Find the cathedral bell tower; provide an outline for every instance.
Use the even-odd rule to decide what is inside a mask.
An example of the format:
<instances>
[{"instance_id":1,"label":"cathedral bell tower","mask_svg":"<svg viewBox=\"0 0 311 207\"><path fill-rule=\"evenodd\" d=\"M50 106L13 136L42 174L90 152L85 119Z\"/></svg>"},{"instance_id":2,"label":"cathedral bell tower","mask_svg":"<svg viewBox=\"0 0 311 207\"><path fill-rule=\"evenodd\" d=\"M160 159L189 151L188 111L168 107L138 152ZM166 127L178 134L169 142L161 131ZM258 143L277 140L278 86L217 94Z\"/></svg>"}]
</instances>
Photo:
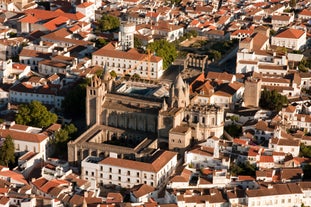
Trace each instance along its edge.
<instances>
[{"instance_id":1,"label":"cathedral bell tower","mask_svg":"<svg viewBox=\"0 0 311 207\"><path fill-rule=\"evenodd\" d=\"M104 96L105 95L107 91L106 92L105 84L102 83L102 80L96 75L92 77L90 85L87 86L86 93L86 123L87 127L90 127L95 124L100 124L101 122L101 110L103 102Z\"/></svg>"},{"instance_id":2,"label":"cathedral bell tower","mask_svg":"<svg viewBox=\"0 0 311 207\"><path fill-rule=\"evenodd\" d=\"M105 89L107 92L111 92L112 90L113 83L113 79L106 65L106 63L103 69L102 82L102 83L105 87Z\"/></svg>"},{"instance_id":3,"label":"cathedral bell tower","mask_svg":"<svg viewBox=\"0 0 311 207\"><path fill-rule=\"evenodd\" d=\"M170 107L186 107L190 104L189 91L189 85L184 82L180 74L176 77L176 78L170 90Z\"/></svg>"}]
</instances>

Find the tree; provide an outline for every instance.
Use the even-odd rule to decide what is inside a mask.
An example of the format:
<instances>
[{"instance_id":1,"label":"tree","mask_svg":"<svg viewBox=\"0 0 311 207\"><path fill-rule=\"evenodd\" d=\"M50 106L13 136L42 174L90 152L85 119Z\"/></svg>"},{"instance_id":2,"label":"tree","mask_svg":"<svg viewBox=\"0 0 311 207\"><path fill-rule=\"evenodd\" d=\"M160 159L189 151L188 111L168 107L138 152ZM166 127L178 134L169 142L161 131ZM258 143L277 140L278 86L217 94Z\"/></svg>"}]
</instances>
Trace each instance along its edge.
<instances>
[{"instance_id":1,"label":"tree","mask_svg":"<svg viewBox=\"0 0 311 207\"><path fill-rule=\"evenodd\" d=\"M302 157L306 157L311 158L311 146L306 146L305 144L301 144L300 147L300 156Z\"/></svg>"},{"instance_id":2,"label":"tree","mask_svg":"<svg viewBox=\"0 0 311 207\"><path fill-rule=\"evenodd\" d=\"M172 4L176 4L176 5L180 4L181 0L167 0L167 2L170 2Z\"/></svg>"},{"instance_id":3,"label":"tree","mask_svg":"<svg viewBox=\"0 0 311 207\"><path fill-rule=\"evenodd\" d=\"M210 51L209 52L209 59L212 60L216 61L220 60L222 56L220 52L216 50L212 50Z\"/></svg>"},{"instance_id":4,"label":"tree","mask_svg":"<svg viewBox=\"0 0 311 207\"><path fill-rule=\"evenodd\" d=\"M234 163L232 163L230 167L230 173L234 176L240 175L243 171L243 169L238 165Z\"/></svg>"},{"instance_id":5,"label":"tree","mask_svg":"<svg viewBox=\"0 0 311 207\"><path fill-rule=\"evenodd\" d=\"M228 134L233 137L239 137L242 133L242 128L241 126L234 123L231 124L227 126L225 126L225 129Z\"/></svg>"},{"instance_id":6,"label":"tree","mask_svg":"<svg viewBox=\"0 0 311 207\"><path fill-rule=\"evenodd\" d=\"M63 158L64 157L67 155L67 142L72 139L76 135L77 129L74 124L68 124L70 125L66 125L61 129L55 133L55 141L54 139L55 152L56 156Z\"/></svg>"},{"instance_id":7,"label":"tree","mask_svg":"<svg viewBox=\"0 0 311 207\"><path fill-rule=\"evenodd\" d=\"M117 73L113 70L111 71L110 72L111 77L116 78L117 77Z\"/></svg>"},{"instance_id":8,"label":"tree","mask_svg":"<svg viewBox=\"0 0 311 207\"><path fill-rule=\"evenodd\" d=\"M290 0L289 5L291 6L289 7L295 8L296 6L296 0Z\"/></svg>"},{"instance_id":9,"label":"tree","mask_svg":"<svg viewBox=\"0 0 311 207\"><path fill-rule=\"evenodd\" d=\"M132 75L132 78L135 79L140 79L141 78L139 74L136 73Z\"/></svg>"},{"instance_id":10,"label":"tree","mask_svg":"<svg viewBox=\"0 0 311 207\"><path fill-rule=\"evenodd\" d=\"M120 24L120 22L118 18L118 17L113 16L108 14L103 14L101 18L98 23L98 26L99 28L102 32L107 31L111 31L119 28Z\"/></svg>"},{"instance_id":11,"label":"tree","mask_svg":"<svg viewBox=\"0 0 311 207\"><path fill-rule=\"evenodd\" d=\"M261 93L260 102L259 100L259 105L264 109L279 111L281 110L283 106L288 104L288 102L287 97L282 95L275 90L270 91L265 88L264 89Z\"/></svg>"},{"instance_id":12,"label":"tree","mask_svg":"<svg viewBox=\"0 0 311 207\"><path fill-rule=\"evenodd\" d=\"M16 123L24 125L27 125L37 127L47 127L56 122L58 118L57 115L47 110L47 109L41 102L37 101L32 101L31 103L27 104L23 104L19 106L18 111L18 112L15 119Z\"/></svg>"},{"instance_id":13,"label":"tree","mask_svg":"<svg viewBox=\"0 0 311 207\"><path fill-rule=\"evenodd\" d=\"M230 169L231 174L235 176L240 175L246 175L255 176L256 172L256 167L254 165L250 164L250 162L246 161L248 162L242 163L238 163L240 164L233 163L231 164Z\"/></svg>"},{"instance_id":14,"label":"tree","mask_svg":"<svg viewBox=\"0 0 311 207\"><path fill-rule=\"evenodd\" d=\"M303 166L303 174L304 172L303 179L306 180L310 180L311 178L311 165L310 164L306 164L308 165Z\"/></svg>"},{"instance_id":15,"label":"tree","mask_svg":"<svg viewBox=\"0 0 311 207\"><path fill-rule=\"evenodd\" d=\"M15 161L14 151L15 151L13 140L11 136L7 136L0 149L0 164L6 166L8 166L9 163L14 163Z\"/></svg>"},{"instance_id":16,"label":"tree","mask_svg":"<svg viewBox=\"0 0 311 207\"><path fill-rule=\"evenodd\" d=\"M102 38L99 38L91 42L95 42L95 47L97 48L101 48L109 43L108 42L108 41Z\"/></svg>"},{"instance_id":17,"label":"tree","mask_svg":"<svg viewBox=\"0 0 311 207\"><path fill-rule=\"evenodd\" d=\"M135 36L134 37L134 47L137 49L141 49L143 45L142 41L138 38Z\"/></svg>"},{"instance_id":18,"label":"tree","mask_svg":"<svg viewBox=\"0 0 311 207\"><path fill-rule=\"evenodd\" d=\"M308 70L305 65L304 60L302 60L298 65L298 70L302 72L308 72Z\"/></svg>"},{"instance_id":19,"label":"tree","mask_svg":"<svg viewBox=\"0 0 311 207\"><path fill-rule=\"evenodd\" d=\"M86 95L86 86L88 85L89 81L89 79L82 79L78 84L73 87L72 88L66 95L65 98L62 103L62 107L66 116L77 117L83 117L85 114L85 105L86 99L85 101Z\"/></svg>"},{"instance_id":20,"label":"tree","mask_svg":"<svg viewBox=\"0 0 311 207\"><path fill-rule=\"evenodd\" d=\"M163 68L166 69L168 68L170 64L174 61L177 56L177 51L175 45L172 43L170 43L166 40L156 40L148 45L147 47L152 53L155 52L157 56L161 57L163 60Z\"/></svg>"}]
</instances>

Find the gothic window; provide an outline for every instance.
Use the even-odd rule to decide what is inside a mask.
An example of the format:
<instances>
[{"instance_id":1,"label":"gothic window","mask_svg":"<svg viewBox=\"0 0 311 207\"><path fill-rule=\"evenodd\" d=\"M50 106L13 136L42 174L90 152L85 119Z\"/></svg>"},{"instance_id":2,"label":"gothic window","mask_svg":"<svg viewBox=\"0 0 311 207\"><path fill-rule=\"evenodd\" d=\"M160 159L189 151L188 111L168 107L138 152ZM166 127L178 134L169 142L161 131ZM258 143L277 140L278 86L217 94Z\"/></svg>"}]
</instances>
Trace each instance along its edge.
<instances>
[{"instance_id":1,"label":"gothic window","mask_svg":"<svg viewBox=\"0 0 311 207\"><path fill-rule=\"evenodd\" d=\"M178 143L181 143L181 140L179 138Z\"/></svg>"},{"instance_id":2,"label":"gothic window","mask_svg":"<svg viewBox=\"0 0 311 207\"><path fill-rule=\"evenodd\" d=\"M198 121L198 117L195 115L193 119L193 123L197 123Z\"/></svg>"},{"instance_id":3,"label":"gothic window","mask_svg":"<svg viewBox=\"0 0 311 207\"><path fill-rule=\"evenodd\" d=\"M205 121L205 117L202 117L202 122L204 125Z\"/></svg>"}]
</instances>

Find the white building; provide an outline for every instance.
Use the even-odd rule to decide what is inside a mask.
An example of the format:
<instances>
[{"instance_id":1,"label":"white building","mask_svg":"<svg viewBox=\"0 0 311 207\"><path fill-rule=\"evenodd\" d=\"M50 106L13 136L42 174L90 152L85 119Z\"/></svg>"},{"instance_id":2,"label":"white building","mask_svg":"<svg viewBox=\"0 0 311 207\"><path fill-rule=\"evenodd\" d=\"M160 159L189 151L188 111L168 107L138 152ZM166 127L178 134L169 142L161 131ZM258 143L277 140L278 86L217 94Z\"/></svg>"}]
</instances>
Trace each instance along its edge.
<instances>
[{"instance_id":1,"label":"white building","mask_svg":"<svg viewBox=\"0 0 311 207\"><path fill-rule=\"evenodd\" d=\"M25 39L21 37L11 38L7 38L7 36L5 37L2 38L4 39L0 39L0 59L2 60L6 60L10 58L16 57L19 53L22 47L22 44L26 42L26 40Z\"/></svg>"},{"instance_id":2,"label":"white building","mask_svg":"<svg viewBox=\"0 0 311 207\"><path fill-rule=\"evenodd\" d=\"M15 152L17 153L21 152L22 153L26 151L31 151L37 153L41 155L40 157L45 160L46 157L49 152L48 147L49 136L45 133L42 133L42 129L28 126L15 124L16 125L14 125L7 129L3 128L0 129L1 138L2 140L9 136L13 139L14 144L15 148Z\"/></svg>"},{"instance_id":3,"label":"white building","mask_svg":"<svg viewBox=\"0 0 311 207\"><path fill-rule=\"evenodd\" d=\"M80 12L81 13L85 16L87 21L90 22L94 21L95 19L95 15L96 5L94 3L90 2L84 2L76 6L76 12Z\"/></svg>"},{"instance_id":4,"label":"white building","mask_svg":"<svg viewBox=\"0 0 311 207\"><path fill-rule=\"evenodd\" d=\"M154 157L153 161L149 163L110 157L105 158L100 162L98 158L92 157L88 157L82 161L81 166L82 166L81 173L82 178L94 182L98 183L102 185L107 184L111 184L118 185L125 188L130 188L138 184L146 184L155 187L161 187L165 186L167 181L176 168L177 162L177 153L169 151L158 151L156 157Z\"/></svg>"},{"instance_id":5,"label":"white building","mask_svg":"<svg viewBox=\"0 0 311 207\"><path fill-rule=\"evenodd\" d=\"M297 50L301 49L306 43L306 32L302 30L294 29L285 29L287 30L283 31L276 35L272 37L271 41L271 45L279 46L280 47L284 47L292 49Z\"/></svg>"},{"instance_id":6,"label":"white building","mask_svg":"<svg viewBox=\"0 0 311 207\"><path fill-rule=\"evenodd\" d=\"M133 23L124 23L120 25L120 29L118 39L118 43L121 50L125 51L129 49L134 48L134 35L136 28L135 24Z\"/></svg>"},{"instance_id":7,"label":"white building","mask_svg":"<svg viewBox=\"0 0 311 207\"><path fill-rule=\"evenodd\" d=\"M93 53L92 54L92 65L106 66L109 71L115 71L119 75L123 75L127 74L131 75L138 74L142 78L157 79L161 77L164 71L163 68L163 61L161 57L155 56L151 54L140 54L137 50L133 49L126 51L122 51L116 50L115 46L111 43Z\"/></svg>"},{"instance_id":8,"label":"white building","mask_svg":"<svg viewBox=\"0 0 311 207\"><path fill-rule=\"evenodd\" d=\"M11 84L15 82L15 81L24 77L28 75L31 70L30 66L24 65L26 64L13 63L11 59L4 61L0 61L0 79L2 83L6 83Z\"/></svg>"},{"instance_id":9,"label":"white building","mask_svg":"<svg viewBox=\"0 0 311 207\"><path fill-rule=\"evenodd\" d=\"M262 188L249 190L246 190L246 196L247 206L257 207L268 206L277 206L288 207L301 206L302 202L303 194L300 187L295 183L290 183L286 184L282 184L270 185L266 188Z\"/></svg>"},{"instance_id":10,"label":"white building","mask_svg":"<svg viewBox=\"0 0 311 207\"><path fill-rule=\"evenodd\" d=\"M35 76L31 76L31 77L26 79L19 83L13 86L9 89L9 102L12 103L29 103L35 100L40 102L46 105L49 105L59 109L60 108L61 108L62 101L64 100L64 94L60 94L61 88L61 84L53 84L47 81L49 81L49 80Z\"/></svg>"},{"instance_id":11,"label":"white building","mask_svg":"<svg viewBox=\"0 0 311 207\"><path fill-rule=\"evenodd\" d=\"M298 140L289 139L285 139L281 138L282 139L275 138L273 138L269 140L269 148L272 149L277 152L281 152L288 153L292 154L293 157L297 157L299 156L300 148L300 141Z\"/></svg>"},{"instance_id":12,"label":"white building","mask_svg":"<svg viewBox=\"0 0 311 207\"><path fill-rule=\"evenodd\" d=\"M240 73L255 72L261 73L265 75L269 75L284 76L287 72L288 59L286 55L282 54L279 54L275 52L262 50L255 51L251 51L251 52L247 49L243 49L238 51L237 56L237 60L236 73Z\"/></svg>"}]
</instances>

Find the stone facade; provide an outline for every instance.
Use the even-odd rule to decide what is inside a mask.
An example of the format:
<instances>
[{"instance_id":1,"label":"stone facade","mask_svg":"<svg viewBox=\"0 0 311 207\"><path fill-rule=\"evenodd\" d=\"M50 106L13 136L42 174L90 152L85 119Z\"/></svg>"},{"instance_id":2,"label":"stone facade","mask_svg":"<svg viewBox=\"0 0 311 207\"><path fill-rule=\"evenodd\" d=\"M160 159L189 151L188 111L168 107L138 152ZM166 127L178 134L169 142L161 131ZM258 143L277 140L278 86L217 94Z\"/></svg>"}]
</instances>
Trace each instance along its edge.
<instances>
[{"instance_id":1,"label":"stone facade","mask_svg":"<svg viewBox=\"0 0 311 207\"><path fill-rule=\"evenodd\" d=\"M179 74L170 88L169 96L166 102L166 98L149 97L144 95L132 94L121 94L116 92L116 83L111 77L106 69L102 79L95 76L87 88L86 107L86 122L89 129L74 141L68 143L68 162L75 163L82 160L90 155L105 157L114 152L119 157L126 157L138 159L148 155L148 149L157 149L159 139L168 142L169 133L171 129L183 125L189 126L191 132L187 134L184 146L188 145L191 139L203 140L209 136L222 136L223 130L223 109L216 106L201 106L191 105L189 93L189 84L185 83Z\"/></svg>"},{"instance_id":2,"label":"stone facade","mask_svg":"<svg viewBox=\"0 0 311 207\"><path fill-rule=\"evenodd\" d=\"M245 82L244 99L244 105L247 106L258 107L259 105L259 101L261 93L261 79L257 78L248 78Z\"/></svg>"}]
</instances>

